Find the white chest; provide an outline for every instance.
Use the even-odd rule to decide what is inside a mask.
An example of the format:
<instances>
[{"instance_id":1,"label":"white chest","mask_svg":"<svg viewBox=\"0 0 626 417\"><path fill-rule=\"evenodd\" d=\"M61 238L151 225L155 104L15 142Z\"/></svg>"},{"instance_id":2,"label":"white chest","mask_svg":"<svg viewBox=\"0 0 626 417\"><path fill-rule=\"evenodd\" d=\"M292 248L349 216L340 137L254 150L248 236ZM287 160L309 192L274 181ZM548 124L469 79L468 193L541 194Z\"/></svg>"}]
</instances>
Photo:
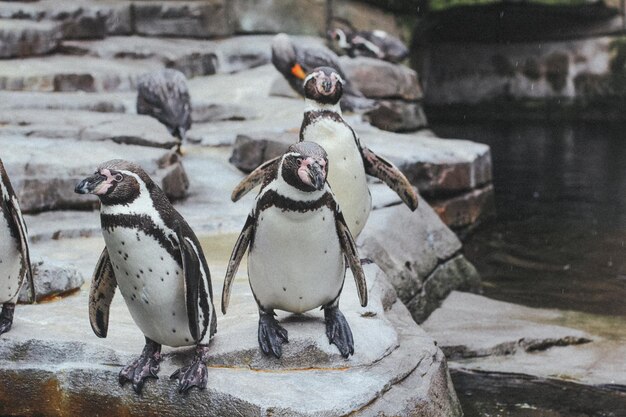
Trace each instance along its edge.
<instances>
[{"instance_id":1,"label":"white chest","mask_svg":"<svg viewBox=\"0 0 626 417\"><path fill-rule=\"evenodd\" d=\"M18 249L18 245L16 240L10 233L9 225L3 213L0 210L0 303L13 302L17 296L23 280L22 271L22 259L21 254Z\"/></svg>"},{"instance_id":2,"label":"white chest","mask_svg":"<svg viewBox=\"0 0 626 417\"><path fill-rule=\"evenodd\" d=\"M328 175L328 181L334 193L344 215L347 224L352 234L356 237L365 225L371 209L371 198L367 184L365 171L361 155L352 132L345 124L336 122L330 119L323 119L308 126L303 133L304 140L316 142L325 149L328 155L329 164Z\"/></svg>"},{"instance_id":3,"label":"white chest","mask_svg":"<svg viewBox=\"0 0 626 417\"><path fill-rule=\"evenodd\" d=\"M154 237L140 230L121 227L116 227L109 230L103 230L103 234L120 291L136 324L146 336L159 343L170 346L180 346L194 344L189 330L186 309L183 271L171 254L166 251Z\"/></svg>"},{"instance_id":4,"label":"white chest","mask_svg":"<svg viewBox=\"0 0 626 417\"><path fill-rule=\"evenodd\" d=\"M340 292L345 274L344 260L337 235L334 216L330 209L324 207L313 212L286 212L272 206L259 214L253 247L249 254L248 270L251 287L262 306L267 309L278 309L297 313L301 313L328 303L334 300Z\"/></svg>"}]
</instances>

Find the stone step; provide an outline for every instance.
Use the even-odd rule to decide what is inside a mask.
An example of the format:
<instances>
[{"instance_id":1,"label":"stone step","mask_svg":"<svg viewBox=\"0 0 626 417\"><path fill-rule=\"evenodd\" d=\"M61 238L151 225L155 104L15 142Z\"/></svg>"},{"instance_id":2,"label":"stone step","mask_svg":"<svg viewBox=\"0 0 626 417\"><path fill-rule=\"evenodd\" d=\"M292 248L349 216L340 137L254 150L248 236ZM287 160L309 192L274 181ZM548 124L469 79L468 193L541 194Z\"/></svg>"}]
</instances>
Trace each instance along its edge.
<instances>
[{"instance_id":1,"label":"stone step","mask_svg":"<svg viewBox=\"0 0 626 417\"><path fill-rule=\"evenodd\" d=\"M272 36L264 35L242 36L213 41L181 38L152 38L141 36L115 36L100 40L74 40L64 41L62 51L67 54L84 55L109 59L125 58L130 59L155 59L159 61L166 67L178 69L185 74L188 78L218 73L232 73L269 63L271 58L271 42Z\"/></svg>"},{"instance_id":2,"label":"stone step","mask_svg":"<svg viewBox=\"0 0 626 417\"><path fill-rule=\"evenodd\" d=\"M102 38L113 35L130 35L207 38L214 38L237 34L274 33L281 32L314 35L324 34L326 27L325 1L307 1L302 8L294 6L291 0L276 0L252 3L246 0L227 1L223 0L146 1L42 0L34 2L0 2L0 18L17 18L35 20L53 20L61 23L64 39ZM357 28L372 28L372 22L376 22L376 28L398 36L400 28L393 14L357 1L351 0L335 4L335 15L350 20Z\"/></svg>"},{"instance_id":3,"label":"stone step","mask_svg":"<svg viewBox=\"0 0 626 417\"><path fill-rule=\"evenodd\" d=\"M81 209L92 208L97 205L97 199L92 196L88 197L74 193L74 187L82 179L91 174L100 163L112 159L120 158L135 161L144 167L171 198L179 198L185 194L186 176L181 164L168 158L170 151L163 149L116 143L110 140L86 141L78 147L75 139L58 138L54 139L19 135L0 135L0 145L3 150L3 161L19 200L24 213L63 209Z\"/></svg>"},{"instance_id":4,"label":"stone step","mask_svg":"<svg viewBox=\"0 0 626 417\"><path fill-rule=\"evenodd\" d=\"M162 68L162 64L156 60L106 59L101 58L58 55L53 56L21 59L0 60L0 90L57 92L70 91L84 91L88 92L105 91L134 91L138 77L147 72Z\"/></svg>"},{"instance_id":5,"label":"stone step","mask_svg":"<svg viewBox=\"0 0 626 417\"><path fill-rule=\"evenodd\" d=\"M140 397L128 386L120 387L116 378L121 366L135 358L142 349L144 338L134 323L121 296L114 297L109 320L109 333L106 339L98 339L89 328L87 316L87 289L52 304L18 306L13 329L4 336L0 351L0 377L12 380L4 399L0 404L0 414L15 413L22 415L46 414L50 412L49 404L54 404L54 412L74 412L85 416L105 406L118 412L132 414L157 413L162 416L201 415L215 416L236 414L243 416L274 414L297 416L339 415L376 416L383 412L396 416L455 417L462 415L456 396L452 390L443 354L426 334L414 323L379 269L367 264L365 271L369 286L369 306L360 308L350 272L342 296L342 310L351 326L355 342L355 355L345 361L325 336L323 312L315 310L298 317L280 312L278 318L289 333L289 343L284 346L282 360L275 360L260 353L257 340L258 312L244 272L236 277L228 315L219 317L218 330L211 344L208 365L208 386L206 390L191 390L187 396L178 395L175 382L166 377L192 360L193 348L164 348L160 371L161 378L148 381ZM50 258L61 254L69 264L76 260L80 271L88 277L102 248L102 238L57 241L36 248ZM53 384L56 388L52 394L45 390L49 402L23 401L24 395L15 395L28 387L33 399L45 394L43 388ZM221 260L210 262L214 276L221 276L226 268L227 252ZM215 305L219 304L221 281L214 278ZM57 401L57 395L71 401Z\"/></svg>"},{"instance_id":6,"label":"stone step","mask_svg":"<svg viewBox=\"0 0 626 417\"><path fill-rule=\"evenodd\" d=\"M38 55L44 55L53 51L58 47L62 34L60 24L50 21L40 21L42 22L18 19L0 19L0 58L21 58Z\"/></svg>"}]
</instances>

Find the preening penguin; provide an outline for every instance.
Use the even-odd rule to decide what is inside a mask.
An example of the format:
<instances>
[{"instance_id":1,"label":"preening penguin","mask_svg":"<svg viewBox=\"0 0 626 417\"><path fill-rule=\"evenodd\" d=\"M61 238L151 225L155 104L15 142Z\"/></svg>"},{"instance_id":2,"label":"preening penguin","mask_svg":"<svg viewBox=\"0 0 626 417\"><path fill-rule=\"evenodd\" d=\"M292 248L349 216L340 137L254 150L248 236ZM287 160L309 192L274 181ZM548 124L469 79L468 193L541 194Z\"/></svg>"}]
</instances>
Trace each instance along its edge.
<instances>
[{"instance_id":1,"label":"preening penguin","mask_svg":"<svg viewBox=\"0 0 626 417\"><path fill-rule=\"evenodd\" d=\"M354 353L354 343L350 327L338 307L340 294L344 284L346 259L354 276L362 307L367 304L367 290L365 278L355 244L338 205L326 180L328 162L325 151L317 144L310 142L300 142L291 146L271 171L267 171L262 189L257 197L255 206L248 217L230 258L222 295L222 312L226 313L232 284L240 262L248 248L248 273L250 285L259 309L258 341L263 352L281 358L282 344L288 342L288 333L274 318L274 309L297 313L302 313L321 306L324 310L327 335L331 343L336 345L343 356L347 357Z\"/></svg>"},{"instance_id":2,"label":"preening penguin","mask_svg":"<svg viewBox=\"0 0 626 417\"><path fill-rule=\"evenodd\" d=\"M358 236L367 221L371 208L371 198L366 180L366 174L377 177L394 190L405 204L413 211L417 208L418 202L417 193L408 180L398 168L363 145L352 128L343 119L339 103L345 82L340 73L329 67L319 67L309 74L304 82L305 104L304 116L300 131L300 141L314 141L323 147L328 154L330 166L328 180L343 211L347 223L353 236ZM273 170L281 158L276 158L261 165L240 182L231 195L232 200L236 201L261 182L266 172Z\"/></svg>"},{"instance_id":3,"label":"preening penguin","mask_svg":"<svg viewBox=\"0 0 626 417\"><path fill-rule=\"evenodd\" d=\"M177 70L167 68L143 75L138 82L138 92L136 106L137 114L145 114L154 117L167 127L171 134L183 142L192 123L191 114L192 109L185 75Z\"/></svg>"},{"instance_id":4,"label":"preening penguin","mask_svg":"<svg viewBox=\"0 0 626 417\"><path fill-rule=\"evenodd\" d=\"M123 368L119 375L119 383L131 382L136 392L140 393L146 378L156 378L161 357L161 344L174 347L196 345L196 356L191 364L178 370L172 377L178 377L180 391L184 392L193 387L205 388L207 381L208 342L216 330L216 317L212 302L212 289L209 269L198 239L184 219L173 207L163 192L138 165L122 160L113 160L101 164L93 175L86 178L77 185L75 191L81 194L96 194L101 202L101 226L106 245L96 266L89 296L89 313L92 329L98 337L106 337L108 328L109 307L118 286L134 321L145 336L146 344L140 357Z\"/></svg>"},{"instance_id":5,"label":"preening penguin","mask_svg":"<svg viewBox=\"0 0 626 417\"><path fill-rule=\"evenodd\" d=\"M379 59L395 63L401 62L408 56L409 51L405 44L399 39L382 30L368 30L358 31L351 29L347 29L335 28L328 34L331 39L337 42L337 46L344 50L350 57L365 56Z\"/></svg>"},{"instance_id":6,"label":"preening penguin","mask_svg":"<svg viewBox=\"0 0 626 417\"><path fill-rule=\"evenodd\" d=\"M272 62L277 70L281 73L295 91L304 97L303 81L308 73L317 67L326 66L334 68L345 81L347 79L342 69L336 54L327 48L297 45L288 35L281 33L272 38ZM341 105L344 110L348 111L373 108L376 101L367 98L353 85L346 81L344 85L345 93Z\"/></svg>"},{"instance_id":7,"label":"preening penguin","mask_svg":"<svg viewBox=\"0 0 626 417\"><path fill-rule=\"evenodd\" d=\"M0 211L0 303L2 303L2 310L0 314L0 334L8 332L12 326L15 307L24 278L28 279L30 287L29 297L31 302L36 301L32 271L31 267L27 231L17 198L3 164L0 159L0 188L1 192Z\"/></svg>"}]
</instances>

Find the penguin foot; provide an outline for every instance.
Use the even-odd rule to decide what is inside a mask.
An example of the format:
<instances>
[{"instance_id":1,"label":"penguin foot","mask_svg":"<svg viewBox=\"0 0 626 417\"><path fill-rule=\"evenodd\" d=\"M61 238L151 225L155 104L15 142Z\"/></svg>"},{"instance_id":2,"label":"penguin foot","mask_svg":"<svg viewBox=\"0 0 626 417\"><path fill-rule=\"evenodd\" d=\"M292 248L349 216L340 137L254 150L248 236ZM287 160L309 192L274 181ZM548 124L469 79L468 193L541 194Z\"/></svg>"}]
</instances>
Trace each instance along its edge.
<instances>
[{"instance_id":1,"label":"penguin foot","mask_svg":"<svg viewBox=\"0 0 626 417\"><path fill-rule=\"evenodd\" d=\"M140 356L121 370L119 374L119 382L122 386L127 382L131 382L134 390L137 394L141 394L142 389L146 379L151 378L158 379L157 373L159 372L160 367L159 363L161 359L161 345L148 339Z\"/></svg>"},{"instance_id":2,"label":"penguin foot","mask_svg":"<svg viewBox=\"0 0 626 417\"><path fill-rule=\"evenodd\" d=\"M273 315L262 312L259 319L258 336L259 345L264 354L269 355L270 351L276 358L280 358L282 355L282 343L288 343L288 331L279 325L277 320L273 316Z\"/></svg>"},{"instance_id":3,"label":"penguin foot","mask_svg":"<svg viewBox=\"0 0 626 417\"><path fill-rule=\"evenodd\" d=\"M206 363L208 347L204 346L199 346L197 349L195 358L189 366L183 367L174 372L170 377L170 379L178 378L178 387L179 393L187 393L191 388L196 387L201 390L206 389L208 378L208 371Z\"/></svg>"},{"instance_id":4,"label":"penguin foot","mask_svg":"<svg viewBox=\"0 0 626 417\"><path fill-rule=\"evenodd\" d=\"M352 332L344 316L338 308L339 307L327 307L324 309L326 328L326 333L330 344L335 344L344 358L347 358L354 353L354 345Z\"/></svg>"},{"instance_id":5,"label":"penguin foot","mask_svg":"<svg viewBox=\"0 0 626 417\"><path fill-rule=\"evenodd\" d=\"M5 304L2 309L2 311L0 314L0 335L9 331L12 327L15 304Z\"/></svg>"}]
</instances>

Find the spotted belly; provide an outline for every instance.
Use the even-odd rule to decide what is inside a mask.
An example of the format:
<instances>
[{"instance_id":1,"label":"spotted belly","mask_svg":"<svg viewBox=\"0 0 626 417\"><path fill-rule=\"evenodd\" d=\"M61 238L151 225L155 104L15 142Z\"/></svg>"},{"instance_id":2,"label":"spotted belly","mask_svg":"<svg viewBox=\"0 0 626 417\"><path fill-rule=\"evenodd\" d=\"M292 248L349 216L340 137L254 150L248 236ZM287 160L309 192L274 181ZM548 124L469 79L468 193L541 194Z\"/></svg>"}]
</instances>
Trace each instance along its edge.
<instances>
[{"instance_id":1,"label":"spotted belly","mask_svg":"<svg viewBox=\"0 0 626 417\"><path fill-rule=\"evenodd\" d=\"M18 249L18 244L16 240L10 233L9 225L3 213L0 210L0 303L16 302L23 280L23 262L21 253Z\"/></svg>"},{"instance_id":2,"label":"spotted belly","mask_svg":"<svg viewBox=\"0 0 626 417\"><path fill-rule=\"evenodd\" d=\"M327 120L323 120L307 127L305 131L305 140L314 141L324 148L328 155L329 164L328 173L328 181L338 202L350 231L355 238L364 228L371 210L371 197L367 183L362 157L351 130L343 123Z\"/></svg>"},{"instance_id":3,"label":"spotted belly","mask_svg":"<svg viewBox=\"0 0 626 417\"><path fill-rule=\"evenodd\" d=\"M272 207L259 213L253 246L249 253L248 270L250 284L256 298L264 309L277 309L297 313L301 313L324 305L334 300L341 291L345 275L344 259L336 232L334 213L329 209L324 207L313 212L288 212Z\"/></svg>"},{"instance_id":4,"label":"spotted belly","mask_svg":"<svg viewBox=\"0 0 626 417\"><path fill-rule=\"evenodd\" d=\"M160 244L157 240L141 231L122 227L116 227L103 233L119 289L133 319L144 335L161 344L175 347L195 344L189 329L186 308L183 271L175 259Z\"/></svg>"}]
</instances>

